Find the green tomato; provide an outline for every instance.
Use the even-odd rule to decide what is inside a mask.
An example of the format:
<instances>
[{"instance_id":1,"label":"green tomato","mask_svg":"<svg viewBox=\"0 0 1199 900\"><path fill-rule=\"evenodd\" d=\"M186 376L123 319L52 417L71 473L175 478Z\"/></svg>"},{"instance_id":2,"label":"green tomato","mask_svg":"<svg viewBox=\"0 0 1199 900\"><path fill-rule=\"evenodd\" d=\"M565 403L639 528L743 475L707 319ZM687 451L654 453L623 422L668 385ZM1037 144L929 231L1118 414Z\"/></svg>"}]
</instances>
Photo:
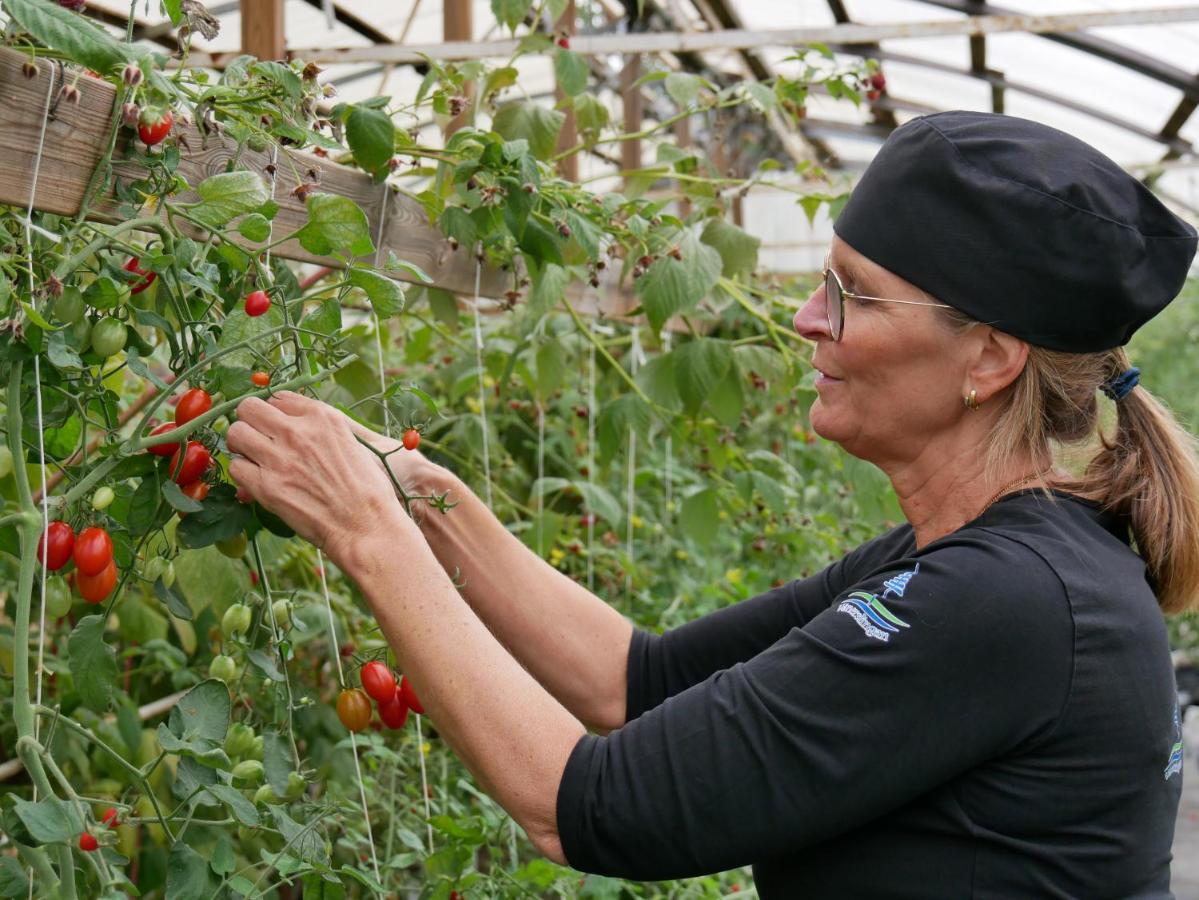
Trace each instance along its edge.
<instances>
[{"instance_id":1,"label":"green tomato","mask_svg":"<svg viewBox=\"0 0 1199 900\"><path fill-rule=\"evenodd\" d=\"M262 735L257 735L254 739L253 744L247 755L252 760L262 761L264 754L264 739Z\"/></svg>"},{"instance_id":2,"label":"green tomato","mask_svg":"<svg viewBox=\"0 0 1199 900\"><path fill-rule=\"evenodd\" d=\"M83 317L76 322L70 327L69 332L74 339L75 345L79 353L85 353L91 344L91 335L93 328L93 323L89 318Z\"/></svg>"},{"instance_id":3,"label":"green tomato","mask_svg":"<svg viewBox=\"0 0 1199 900\"><path fill-rule=\"evenodd\" d=\"M237 602L228 608L222 618L221 627L222 633L226 639L230 639L237 635L244 635L249 631L252 619L252 610L246 605Z\"/></svg>"},{"instance_id":4,"label":"green tomato","mask_svg":"<svg viewBox=\"0 0 1199 900\"><path fill-rule=\"evenodd\" d=\"M256 760L244 760L233 767L232 774L235 783L240 783L247 786L256 784L262 780L264 773L263 763Z\"/></svg>"},{"instance_id":5,"label":"green tomato","mask_svg":"<svg viewBox=\"0 0 1199 900\"><path fill-rule=\"evenodd\" d=\"M239 758L244 756L252 750L256 735L253 728L243 723L235 723L229 727L224 744L224 750L232 758Z\"/></svg>"},{"instance_id":6,"label":"green tomato","mask_svg":"<svg viewBox=\"0 0 1199 900\"><path fill-rule=\"evenodd\" d=\"M127 340L128 334L126 325L117 319L110 317L104 317L92 328L91 339L92 347L99 356L106 358L124 349Z\"/></svg>"},{"instance_id":7,"label":"green tomato","mask_svg":"<svg viewBox=\"0 0 1199 900\"><path fill-rule=\"evenodd\" d=\"M211 677L221 680L228 684L232 682L237 678L238 672L237 664L232 657L223 654L215 657L210 665L209 673Z\"/></svg>"},{"instance_id":8,"label":"green tomato","mask_svg":"<svg viewBox=\"0 0 1199 900\"><path fill-rule=\"evenodd\" d=\"M258 788L253 797L253 802L255 806L261 805L273 802L278 799L272 787L268 784L264 784Z\"/></svg>"},{"instance_id":9,"label":"green tomato","mask_svg":"<svg viewBox=\"0 0 1199 900\"><path fill-rule=\"evenodd\" d=\"M291 772L288 776L287 785L285 795L288 800L295 800L302 796L306 790L307 784L304 778L297 772Z\"/></svg>"},{"instance_id":10,"label":"green tomato","mask_svg":"<svg viewBox=\"0 0 1199 900\"><path fill-rule=\"evenodd\" d=\"M286 600L281 598L276 600L272 605L272 613L277 626L281 630L285 631L289 629L291 625L291 608L290 603Z\"/></svg>"},{"instance_id":11,"label":"green tomato","mask_svg":"<svg viewBox=\"0 0 1199 900\"><path fill-rule=\"evenodd\" d=\"M221 416L211 423L212 430L218 434L225 434L230 424L228 418L224 416Z\"/></svg>"},{"instance_id":12,"label":"green tomato","mask_svg":"<svg viewBox=\"0 0 1199 900\"><path fill-rule=\"evenodd\" d=\"M161 577L164 585L169 589L175 581L175 573L173 562L161 556L157 556L150 559L145 566L144 576L153 583Z\"/></svg>"},{"instance_id":13,"label":"green tomato","mask_svg":"<svg viewBox=\"0 0 1199 900\"><path fill-rule=\"evenodd\" d=\"M85 302L81 291L74 287L65 287L61 296L55 302L53 311L56 318L66 324L74 324L81 320L85 313Z\"/></svg>"},{"instance_id":14,"label":"green tomato","mask_svg":"<svg viewBox=\"0 0 1199 900\"><path fill-rule=\"evenodd\" d=\"M13 454L6 444L0 446L0 479L7 477L13 470Z\"/></svg>"},{"instance_id":15,"label":"green tomato","mask_svg":"<svg viewBox=\"0 0 1199 900\"><path fill-rule=\"evenodd\" d=\"M244 556L248 545L248 538L244 531L232 538L216 542L217 549L224 555L233 559L239 559Z\"/></svg>"},{"instance_id":16,"label":"green tomato","mask_svg":"<svg viewBox=\"0 0 1199 900\"><path fill-rule=\"evenodd\" d=\"M53 618L60 618L68 613L72 606L71 592L63 578L58 576L51 576L46 583L46 616Z\"/></svg>"},{"instance_id":17,"label":"green tomato","mask_svg":"<svg viewBox=\"0 0 1199 900\"><path fill-rule=\"evenodd\" d=\"M110 486L103 486L94 493L92 499L92 506L94 510L101 511L107 508L115 500L115 492Z\"/></svg>"}]
</instances>

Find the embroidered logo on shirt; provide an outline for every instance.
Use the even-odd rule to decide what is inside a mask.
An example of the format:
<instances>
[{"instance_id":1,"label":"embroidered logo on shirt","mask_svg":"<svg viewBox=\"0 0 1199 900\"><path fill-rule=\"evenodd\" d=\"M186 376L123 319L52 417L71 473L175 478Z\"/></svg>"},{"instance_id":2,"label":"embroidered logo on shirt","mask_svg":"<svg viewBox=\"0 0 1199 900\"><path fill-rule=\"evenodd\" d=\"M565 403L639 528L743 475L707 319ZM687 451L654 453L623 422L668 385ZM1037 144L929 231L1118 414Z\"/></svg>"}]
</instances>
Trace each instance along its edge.
<instances>
[{"instance_id":1,"label":"embroidered logo on shirt","mask_svg":"<svg viewBox=\"0 0 1199 900\"><path fill-rule=\"evenodd\" d=\"M909 628L908 624L893 614L876 595L861 591L855 591L839 604L838 611L848 614L862 629L867 636L888 643L891 634L899 632L900 628Z\"/></svg>"},{"instance_id":2,"label":"embroidered logo on shirt","mask_svg":"<svg viewBox=\"0 0 1199 900\"><path fill-rule=\"evenodd\" d=\"M1173 719L1176 741L1171 748L1164 776L1167 780L1173 776L1182 773L1183 745L1181 738L1181 722L1178 707L1175 706Z\"/></svg>"},{"instance_id":3,"label":"embroidered logo on shirt","mask_svg":"<svg viewBox=\"0 0 1199 900\"><path fill-rule=\"evenodd\" d=\"M892 594L902 598L908 583L920 571L918 562L914 569L910 572L902 573L889 579L884 582L884 588L883 599Z\"/></svg>"}]
</instances>

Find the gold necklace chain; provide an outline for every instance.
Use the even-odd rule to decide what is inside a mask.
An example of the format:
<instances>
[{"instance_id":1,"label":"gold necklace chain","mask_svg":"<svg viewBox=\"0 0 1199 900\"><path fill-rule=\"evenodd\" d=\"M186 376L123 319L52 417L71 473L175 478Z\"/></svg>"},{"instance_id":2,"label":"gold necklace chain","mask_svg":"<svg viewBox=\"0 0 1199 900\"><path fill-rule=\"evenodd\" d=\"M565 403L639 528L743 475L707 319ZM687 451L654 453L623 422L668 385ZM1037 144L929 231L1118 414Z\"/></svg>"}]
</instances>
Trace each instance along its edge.
<instances>
[{"instance_id":1,"label":"gold necklace chain","mask_svg":"<svg viewBox=\"0 0 1199 900\"><path fill-rule=\"evenodd\" d=\"M1047 474L1052 470L1052 466L1031 475L1027 475L1007 484L999 489L986 503L979 515L986 511L992 505L1005 494L1020 485L1030 480L1041 477Z\"/></svg>"}]
</instances>

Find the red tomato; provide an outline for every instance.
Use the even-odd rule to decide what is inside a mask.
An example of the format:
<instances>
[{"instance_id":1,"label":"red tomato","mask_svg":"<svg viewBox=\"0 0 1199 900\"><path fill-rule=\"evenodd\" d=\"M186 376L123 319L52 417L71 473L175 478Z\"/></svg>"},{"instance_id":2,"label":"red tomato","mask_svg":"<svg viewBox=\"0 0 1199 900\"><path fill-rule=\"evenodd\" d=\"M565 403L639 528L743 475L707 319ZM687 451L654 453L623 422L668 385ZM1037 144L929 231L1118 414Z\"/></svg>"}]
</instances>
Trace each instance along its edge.
<instances>
[{"instance_id":1,"label":"red tomato","mask_svg":"<svg viewBox=\"0 0 1199 900\"><path fill-rule=\"evenodd\" d=\"M177 426L185 424L210 410L212 406L212 399L209 393L201 388L193 388L183 394L176 407L174 424Z\"/></svg>"},{"instance_id":2,"label":"red tomato","mask_svg":"<svg viewBox=\"0 0 1199 900\"><path fill-rule=\"evenodd\" d=\"M424 715L424 710L418 698L410 680L405 676L403 676L400 687L401 693L404 701L410 709L418 714Z\"/></svg>"},{"instance_id":3,"label":"red tomato","mask_svg":"<svg viewBox=\"0 0 1199 900\"><path fill-rule=\"evenodd\" d=\"M92 526L81 531L75 541L73 555L77 570L83 576L96 576L103 572L112 560L113 554L113 545L111 537L103 528Z\"/></svg>"},{"instance_id":4,"label":"red tomato","mask_svg":"<svg viewBox=\"0 0 1199 900\"><path fill-rule=\"evenodd\" d=\"M98 842L95 836L90 833L86 832L79 837L79 848L85 852L92 852L98 849Z\"/></svg>"},{"instance_id":5,"label":"red tomato","mask_svg":"<svg viewBox=\"0 0 1199 900\"><path fill-rule=\"evenodd\" d=\"M157 279L157 273L140 268L140 259L137 257L130 257L123 266L123 270L142 277L142 280L133 284L131 288L131 294L135 295L139 294L148 288Z\"/></svg>"},{"instance_id":6,"label":"red tomato","mask_svg":"<svg viewBox=\"0 0 1199 900\"><path fill-rule=\"evenodd\" d=\"M177 484L187 485L198 480L208 468L211 462L211 455L208 449L201 443L197 441L189 441L183 453L183 461L180 467L180 453L178 449L171 457L169 470L172 478Z\"/></svg>"},{"instance_id":7,"label":"red tomato","mask_svg":"<svg viewBox=\"0 0 1199 900\"><path fill-rule=\"evenodd\" d=\"M112 807L108 807L101 817L101 821L110 828L117 827L120 823L118 810Z\"/></svg>"},{"instance_id":8,"label":"red tomato","mask_svg":"<svg viewBox=\"0 0 1199 900\"><path fill-rule=\"evenodd\" d=\"M202 502L207 496L210 490L210 485L202 480L198 480L182 486L181 491L187 496L197 502Z\"/></svg>"},{"instance_id":9,"label":"red tomato","mask_svg":"<svg viewBox=\"0 0 1199 900\"><path fill-rule=\"evenodd\" d=\"M402 443L406 450L414 450L418 448L421 441L421 436L419 431L414 428L409 428L402 434Z\"/></svg>"},{"instance_id":10,"label":"red tomato","mask_svg":"<svg viewBox=\"0 0 1199 900\"><path fill-rule=\"evenodd\" d=\"M379 661L371 661L364 665L360 674L362 685L368 695L381 704L391 700L395 695L397 687L394 673L383 663Z\"/></svg>"},{"instance_id":11,"label":"red tomato","mask_svg":"<svg viewBox=\"0 0 1199 900\"><path fill-rule=\"evenodd\" d=\"M337 699L336 708L339 719L346 728L353 732L359 732L366 728L370 721L372 710L369 698L360 690L356 688L342 691Z\"/></svg>"},{"instance_id":12,"label":"red tomato","mask_svg":"<svg viewBox=\"0 0 1199 900\"><path fill-rule=\"evenodd\" d=\"M84 600L92 604L98 604L104 601L112 591L116 584L118 574L115 562L110 559L106 568L96 575L78 574L76 580L79 591Z\"/></svg>"},{"instance_id":13,"label":"red tomato","mask_svg":"<svg viewBox=\"0 0 1199 900\"><path fill-rule=\"evenodd\" d=\"M271 381L271 377L269 373L261 371L257 371L252 374L251 379L252 383L260 387L264 387L269 385Z\"/></svg>"},{"instance_id":14,"label":"red tomato","mask_svg":"<svg viewBox=\"0 0 1199 900\"><path fill-rule=\"evenodd\" d=\"M179 443L163 443L161 444L153 445L147 448L148 452L155 455L164 456L172 456L179 448ZM159 425L150 432L151 436L158 435L171 430L177 427L175 423L170 422Z\"/></svg>"},{"instance_id":15,"label":"red tomato","mask_svg":"<svg viewBox=\"0 0 1199 900\"><path fill-rule=\"evenodd\" d=\"M247 316L256 317L261 315L267 312L271 304L269 295L265 291L257 290L246 296L244 305Z\"/></svg>"},{"instance_id":16,"label":"red tomato","mask_svg":"<svg viewBox=\"0 0 1199 900\"><path fill-rule=\"evenodd\" d=\"M48 570L55 571L62 568L71 558L75 542L75 533L69 524L61 521L50 522L48 529L39 540L37 551L37 559L45 564ZM49 547L48 558L44 558L47 542Z\"/></svg>"},{"instance_id":17,"label":"red tomato","mask_svg":"<svg viewBox=\"0 0 1199 900\"><path fill-rule=\"evenodd\" d=\"M408 706L397 692L390 700L379 703L378 707L381 720L390 729L397 730L403 727L408 717Z\"/></svg>"},{"instance_id":18,"label":"red tomato","mask_svg":"<svg viewBox=\"0 0 1199 900\"><path fill-rule=\"evenodd\" d=\"M141 141L148 146L153 146L161 142L170 131L173 124L173 113L169 110L164 112L148 109L141 113L138 124L138 134Z\"/></svg>"}]
</instances>

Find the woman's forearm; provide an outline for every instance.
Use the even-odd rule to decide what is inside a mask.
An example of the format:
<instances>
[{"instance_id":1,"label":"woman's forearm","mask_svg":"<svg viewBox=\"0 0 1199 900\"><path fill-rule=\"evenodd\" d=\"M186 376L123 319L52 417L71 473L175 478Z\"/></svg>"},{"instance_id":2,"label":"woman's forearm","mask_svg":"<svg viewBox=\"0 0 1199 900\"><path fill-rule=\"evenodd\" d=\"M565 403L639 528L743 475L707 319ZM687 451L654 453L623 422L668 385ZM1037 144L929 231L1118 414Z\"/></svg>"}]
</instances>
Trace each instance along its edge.
<instances>
[{"instance_id":1,"label":"woman's forearm","mask_svg":"<svg viewBox=\"0 0 1199 900\"><path fill-rule=\"evenodd\" d=\"M449 499L459 504L446 514L425 508L417 512L422 533L443 568L462 585L461 594L494 635L533 676L578 719L594 729L609 730L624 724L626 708L626 672L632 625L606 603L538 557L503 526L478 497L449 472L428 462L419 472L408 471L420 493L449 491Z\"/></svg>"}]
</instances>

